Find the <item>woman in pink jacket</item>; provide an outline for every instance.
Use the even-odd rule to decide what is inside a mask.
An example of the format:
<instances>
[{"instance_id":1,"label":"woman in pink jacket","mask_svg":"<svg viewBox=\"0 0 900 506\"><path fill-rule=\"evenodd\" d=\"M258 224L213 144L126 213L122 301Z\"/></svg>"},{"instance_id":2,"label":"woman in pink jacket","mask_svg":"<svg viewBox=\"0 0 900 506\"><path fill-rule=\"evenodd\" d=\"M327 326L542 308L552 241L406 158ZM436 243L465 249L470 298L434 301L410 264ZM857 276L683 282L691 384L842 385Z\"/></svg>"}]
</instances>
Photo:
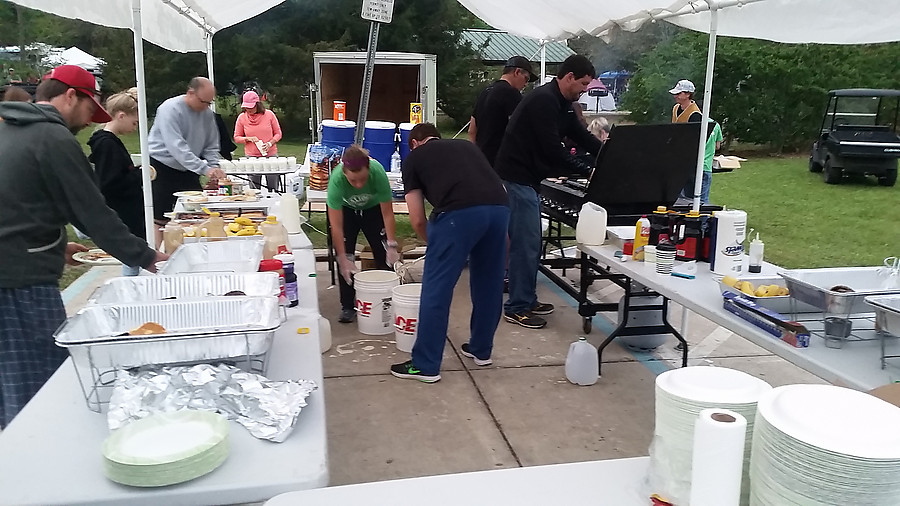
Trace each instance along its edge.
<instances>
[{"instance_id":1,"label":"woman in pink jacket","mask_svg":"<svg viewBox=\"0 0 900 506\"><path fill-rule=\"evenodd\" d=\"M266 109L256 92L248 91L243 94L241 107L242 113L237 117L234 133L234 141L238 144L243 144L246 157L272 157L277 156L277 150L276 143L282 139L282 132L278 120L272 111ZM277 188L278 175L266 175L268 189L273 191ZM261 176L250 176L254 187L259 188L261 181Z\"/></svg>"}]
</instances>

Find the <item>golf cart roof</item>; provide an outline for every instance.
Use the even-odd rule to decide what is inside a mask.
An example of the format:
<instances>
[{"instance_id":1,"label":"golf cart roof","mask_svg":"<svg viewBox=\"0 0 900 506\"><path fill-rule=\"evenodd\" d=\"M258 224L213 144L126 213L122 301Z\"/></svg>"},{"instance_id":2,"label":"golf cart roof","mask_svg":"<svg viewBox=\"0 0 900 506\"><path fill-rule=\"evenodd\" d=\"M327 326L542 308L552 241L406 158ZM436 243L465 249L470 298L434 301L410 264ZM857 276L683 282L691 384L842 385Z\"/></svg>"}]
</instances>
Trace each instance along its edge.
<instances>
[{"instance_id":1,"label":"golf cart roof","mask_svg":"<svg viewBox=\"0 0 900 506\"><path fill-rule=\"evenodd\" d=\"M828 93L833 96L860 97L900 97L900 90L884 89L869 89L862 88L858 89L846 89L832 90Z\"/></svg>"}]
</instances>

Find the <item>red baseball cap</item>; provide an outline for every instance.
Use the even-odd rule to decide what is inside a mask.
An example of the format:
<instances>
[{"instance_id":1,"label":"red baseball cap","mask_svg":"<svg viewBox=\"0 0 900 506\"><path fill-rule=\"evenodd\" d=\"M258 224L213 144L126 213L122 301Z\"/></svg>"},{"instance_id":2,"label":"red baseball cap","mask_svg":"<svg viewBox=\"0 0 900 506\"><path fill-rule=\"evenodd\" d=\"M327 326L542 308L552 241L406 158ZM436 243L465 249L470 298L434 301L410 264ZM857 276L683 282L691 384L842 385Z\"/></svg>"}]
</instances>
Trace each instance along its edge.
<instances>
[{"instance_id":1,"label":"red baseball cap","mask_svg":"<svg viewBox=\"0 0 900 506\"><path fill-rule=\"evenodd\" d=\"M50 72L44 76L43 80L50 79L55 79L89 96L96 105L95 111L91 119L95 123L105 123L111 121L111 117L98 100L99 88L93 75L81 67L76 65L62 65L55 68Z\"/></svg>"}]
</instances>

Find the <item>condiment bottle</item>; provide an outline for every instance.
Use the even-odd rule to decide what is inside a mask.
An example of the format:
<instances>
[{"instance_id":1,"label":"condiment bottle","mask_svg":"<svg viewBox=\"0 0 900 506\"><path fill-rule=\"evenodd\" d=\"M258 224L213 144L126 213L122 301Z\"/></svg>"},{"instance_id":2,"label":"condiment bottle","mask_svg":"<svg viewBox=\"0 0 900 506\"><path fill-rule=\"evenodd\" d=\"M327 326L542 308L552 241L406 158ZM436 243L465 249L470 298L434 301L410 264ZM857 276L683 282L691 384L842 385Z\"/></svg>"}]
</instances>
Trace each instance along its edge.
<instances>
[{"instance_id":1,"label":"condiment bottle","mask_svg":"<svg viewBox=\"0 0 900 506\"><path fill-rule=\"evenodd\" d=\"M299 301L298 282L294 267L294 256L291 254L280 254L275 256L275 259L281 261L283 266L285 286L285 293L289 307L294 307L298 305Z\"/></svg>"},{"instance_id":2,"label":"condiment bottle","mask_svg":"<svg viewBox=\"0 0 900 506\"><path fill-rule=\"evenodd\" d=\"M285 228L277 219L274 215L270 215L264 222L258 226L264 237L263 259L271 259L278 254L289 253L287 232Z\"/></svg>"},{"instance_id":3,"label":"condiment bottle","mask_svg":"<svg viewBox=\"0 0 900 506\"><path fill-rule=\"evenodd\" d=\"M215 241L226 240L227 236L225 229L225 222L221 217L219 212L211 212L208 219L200 225L200 230L205 230L207 241Z\"/></svg>"},{"instance_id":4,"label":"condiment bottle","mask_svg":"<svg viewBox=\"0 0 900 506\"><path fill-rule=\"evenodd\" d=\"M649 244L650 228L650 222L647 216L643 215L636 223L634 244L633 249L633 259L636 261L644 261L644 247Z\"/></svg>"},{"instance_id":5,"label":"condiment bottle","mask_svg":"<svg viewBox=\"0 0 900 506\"><path fill-rule=\"evenodd\" d=\"M259 272L276 272L279 276L279 304L286 305L288 304L288 300L286 296L286 290L285 273L283 269L283 264L280 260L272 259L265 259L260 262Z\"/></svg>"},{"instance_id":6,"label":"condiment bottle","mask_svg":"<svg viewBox=\"0 0 900 506\"><path fill-rule=\"evenodd\" d=\"M750 242L749 255L749 272L754 273L760 273L762 267L764 251L764 243L759 238L759 233L757 233L755 238Z\"/></svg>"},{"instance_id":7,"label":"condiment bottle","mask_svg":"<svg viewBox=\"0 0 900 506\"><path fill-rule=\"evenodd\" d=\"M184 231L181 225L174 221L169 221L166 225L163 232L164 249L167 254L171 255L177 248L183 244L184 240Z\"/></svg>"}]
</instances>

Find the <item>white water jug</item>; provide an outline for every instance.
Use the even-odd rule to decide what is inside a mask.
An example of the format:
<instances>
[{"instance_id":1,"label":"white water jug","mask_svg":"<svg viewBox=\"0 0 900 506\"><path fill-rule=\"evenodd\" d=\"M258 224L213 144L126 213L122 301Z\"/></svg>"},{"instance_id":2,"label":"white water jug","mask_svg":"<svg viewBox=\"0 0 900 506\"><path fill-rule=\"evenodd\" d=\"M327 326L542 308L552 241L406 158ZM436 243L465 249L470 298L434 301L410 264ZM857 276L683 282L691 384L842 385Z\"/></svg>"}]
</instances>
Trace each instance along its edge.
<instances>
[{"instance_id":1,"label":"white water jug","mask_svg":"<svg viewBox=\"0 0 900 506\"><path fill-rule=\"evenodd\" d=\"M576 241L581 244L593 246L598 246L603 244L606 238L607 216L607 212L603 207L591 202L587 202L582 206L576 227Z\"/></svg>"},{"instance_id":2,"label":"white water jug","mask_svg":"<svg viewBox=\"0 0 900 506\"><path fill-rule=\"evenodd\" d=\"M592 385L597 382L599 375L599 360L597 349L587 341L585 337L580 337L578 341L574 342L570 345L565 364L565 372L567 380L573 384L585 386Z\"/></svg>"}]
</instances>

